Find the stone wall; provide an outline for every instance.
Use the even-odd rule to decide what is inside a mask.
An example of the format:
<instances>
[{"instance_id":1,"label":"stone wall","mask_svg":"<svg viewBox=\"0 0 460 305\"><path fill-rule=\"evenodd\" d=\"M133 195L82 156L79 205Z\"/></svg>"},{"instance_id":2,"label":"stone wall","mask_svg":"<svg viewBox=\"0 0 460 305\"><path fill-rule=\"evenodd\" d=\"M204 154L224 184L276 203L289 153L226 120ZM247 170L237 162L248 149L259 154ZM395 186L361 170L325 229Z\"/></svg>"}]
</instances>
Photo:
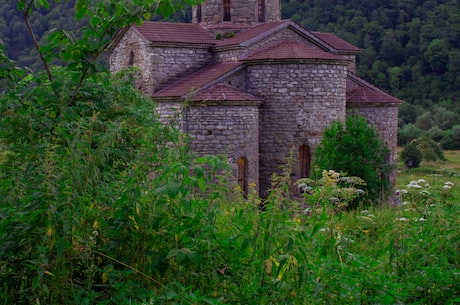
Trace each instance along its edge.
<instances>
[{"instance_id":1,"label":"stone wall","mask_svg":"<svg viewBox=\"0 0 460 305\"><path fill-rule=\"evenodd\" d=\"M332 121L337 119L344 120L346 115L346 79L347 67L344 62L331 62L327 64L296 63L251 65L248 68L248 93L264 98L264 103L260 111L260 180L260 189L264 192L270 185L270 176L274 173L280 173L280 166L286 163L291 151L297 152L301 145L306 145L313 149L321 139L323 130L330 125ZM292 175L295 180L299 174L298 164L294 164Z\"/></svg>"},{"instance_id":2,"label":"stone wall","mask_svg":"<svg viewBox=\"0 0 460 305\"><path fill-rule=\"evenodd\" d=\"M238 24L253 24L258 22L259 18L258 0L231 0L231 22ZM223 0L207 0L205 3L201 4L201 23L206 25L222 23L223 21ZM265 4L265 22L268 22L280 20L281 16L281 0L264 0ZM194 23L198 23L197 12L197 7L193 7L192 12L192 19Z\"/></svg>"},{"instance_id":3,"label":"stone wall","mask_svg":"<svg viewBox=\"0 0 460 305\"><path fill-rule=\"evenodd\" d=\"M152 63L150 71L155 80L152 93L156 91L157 89L173 83L186 75L194 73L212 61L213 56L208 48L187 46L179 47L152 46L149 50L149 55Z\"/></svg>"},{"instance_id":4,"label":"stone wall","mask_svg":"<svg viewBox=\"0 0 460 305\"><path fill-rule=\"evenodd\" d=\"M187 133L192 137L191 149L200 154L227 155L231 167L235 176L237 171L236 162L239 157L246 157L248 164L248 183L255 183L258 187L259 173L259 106L254 104L252 105L233 106L231 105L221 106L217 105L191 106L187 109L185 116Z\"/></svg>"},{"instance_id":5,"label":"stone wall","mask_svg":"<svg viewBox=\"0 0 460 305\"><path fill-rule=\"evenodd\" d=\"M153 76L150 72L151 62L151 58L148 52L148 42L135 30L131 28L127 32L123 37L118 44L110 54L110 72L117 72L130 66L131 52L132 54L133 66L141 68L141 78L138 83L140 88L145 92L151 92L152 88L152 84L156 82Z\"/></svg>"},{"instance_id":6,"label":"stone wall","mask_svg":"<svg viewBox=\"0 0 460 305\"><path fill-rule=\"evenodd\" d=\"M348 108L349 110L358 112L361 115L365 117L368 123L372 124L379 133L385 142L387 146L390 150L389 160L391 164L396 164L397 158L397 140L398 118L398 105L390 106L386 104L380 104L382 105L366 106L349 106Z\"/></svg>"},{"instance_id":7,"label":"stone wall","mask_svg":"<svg viewBox=\"0 0 460 305\"><path fill-rule=\"evenodd\" d=\"M184 45L171 45L167 46L163 45L153 45L141 37L136 30L132 28L125 35L118 45L112 52L110 58L110 68L113 73L129 66L129 62L132 52L134 60L133 65L141 68L141 75L140 86L144 93L151 95L160 88L174 82L180 77L193 73L207 64L213 59L213 54L210 52L208 47Z\"/></svg>"}]
</instances>

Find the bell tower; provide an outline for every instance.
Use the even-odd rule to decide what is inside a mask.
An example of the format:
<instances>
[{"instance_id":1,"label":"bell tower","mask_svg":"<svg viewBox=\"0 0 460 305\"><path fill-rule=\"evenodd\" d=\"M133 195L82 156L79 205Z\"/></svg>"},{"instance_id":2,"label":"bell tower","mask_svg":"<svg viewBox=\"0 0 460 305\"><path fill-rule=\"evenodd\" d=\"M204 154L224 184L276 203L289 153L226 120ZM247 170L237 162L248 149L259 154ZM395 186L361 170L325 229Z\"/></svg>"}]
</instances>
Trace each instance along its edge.
<instances>
[{"instance_id":1,"label":"bell tower","mask_svg":"<svg viewBox=\"0 0 460 305\"><path fill-rule=\"evenodd\" d=\"M209 26L225 24L246 25L250 25L258 23L277 21L281 19L281 0L207 0L200 4L192 8L192 15L193 23L198 23Z\"/></svg>"}]
</instances>

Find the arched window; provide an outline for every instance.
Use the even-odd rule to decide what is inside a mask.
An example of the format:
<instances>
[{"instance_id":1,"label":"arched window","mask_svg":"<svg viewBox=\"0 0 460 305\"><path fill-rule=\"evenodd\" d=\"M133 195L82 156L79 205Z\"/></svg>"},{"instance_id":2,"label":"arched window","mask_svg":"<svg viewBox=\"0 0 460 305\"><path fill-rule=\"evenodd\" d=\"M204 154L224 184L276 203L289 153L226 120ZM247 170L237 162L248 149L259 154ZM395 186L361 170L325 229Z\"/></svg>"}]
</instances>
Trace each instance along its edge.
<instances>
[{"instance_id":1,"label":"arched window","mask_svg":"<svg viewBox=\"0 0 460 305\"><path fill-rule=\"evenodd\" d=\"M258 21L261 22L265 22L265 15L266 11L264 10L266 9L265 4L265 0L258 0Z\"/></svg>"},{"instance_id":2,"label":"arched window","mask_svg":"<svg viewBox=\"0 0 460 305\"><path fill-rule=\"evenodd\" d=\"M299 170L300 178L304 178L309 176L310 172L310 166L311 158L310 149L308 145L301 145L299 149Z\"/></svg>"},{"instance_id":3,"label":"arched window","mask_svg":"<svg viewBox=\"0 0 460 305\"><path fill-rule=\"evenodd\" d=\"M223 21L231 21L231 0L224 0L223 3Z\"/></svg>"},{"instance_id":4,"label":"arched window","mask_svg":"<svg viewBox=\"0 0 460 305\"><path fill-rule=\"evenodd\" d=\"M135 55L134 57L134 53L135 52L131 51L129 57L129 66L133 66L134 64L134 59Z\"/></svg>"},{"instance_id":5,"label":"arched window","mask_svg":"<svg viewBox=\"0 0 460 305\"><path fill-rule=\"evenodd\" d=\"M200 4L198 4L197 7L196 15L197 23L201 23L202 19L202 5Z\"/></svg>"},{"instance_id":6,"label":"arched window","mask_svg":"<svg viewBox=\"0 0 460 305\"><path fill-rule=\"evenodd\" d=\"M248 193L248 163L246 158L244 157L240 157L237 161L237 165L238 169L237 176L238 185L239 185L243 193L246 194Z\"/></svg>"}]
</instances>

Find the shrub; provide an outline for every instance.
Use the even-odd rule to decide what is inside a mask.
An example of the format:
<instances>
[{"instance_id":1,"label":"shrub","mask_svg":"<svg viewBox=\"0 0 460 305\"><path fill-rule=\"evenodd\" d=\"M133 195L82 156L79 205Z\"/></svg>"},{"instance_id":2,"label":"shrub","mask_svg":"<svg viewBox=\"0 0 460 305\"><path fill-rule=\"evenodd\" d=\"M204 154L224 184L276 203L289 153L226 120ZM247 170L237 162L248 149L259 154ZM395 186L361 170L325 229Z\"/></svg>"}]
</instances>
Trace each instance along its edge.
<instances>
[{"instance_id":1,"label":"shrub","mask_svg":"<svg viewBox=\"0 0 460 305\"><path fill-rule=\"evenodd\" d=\"M420 151L422 154L422 158L423 160L432 161L440 160L445 161L446 159L444 155L444 153L441 147L435 142L430 138L425 136L414 141L417 147Z\"/></svg>"},{"instance_id":2,"label":"shrub","mask_svg":"<svg viewBox=\"0 0 460 305\"><path fill-rule=\"evenodd\" d=\"M365 118L356 114L348 116L345 124L339 121L334 121L329 128L324 131L322 140L316 149L314 167L317 171L314 175L319 176L322 170L326 170L333 169L345 173L349 176L356 176L362 178L367 184L365 188L367 195L367 199L374 201L385 195L389 188L389 181L388 176L391 171L391 167L386 160L389 152L385 144L376 130L372 126L368 126ZM356 204L350 207L356 207Z\"/></svg>"},{"instance_id":3,"label":"shrub","mask_svg":"<svg viewBox=\"0 0 460 305\"><path fill-rule=\"evenodd\" d=\"M406 166L409 168L418 168L422 160L422 154L420 150L418 149L417 144L413 141L411 142L405 146L401 154L401 158Z\"/></svg>"},{"instance_id":4,"label":"shrub","mask_svg":"<svg viewBox=\"0 0 460 305\"><path fill-rule=\"evenodd\" d=\"M404 145L419 137L423 134L424 134L424 131L418 128L418 127L413 124L408 124L398 130L398 141L399 145Z\"/></svg>"}]
</instances>

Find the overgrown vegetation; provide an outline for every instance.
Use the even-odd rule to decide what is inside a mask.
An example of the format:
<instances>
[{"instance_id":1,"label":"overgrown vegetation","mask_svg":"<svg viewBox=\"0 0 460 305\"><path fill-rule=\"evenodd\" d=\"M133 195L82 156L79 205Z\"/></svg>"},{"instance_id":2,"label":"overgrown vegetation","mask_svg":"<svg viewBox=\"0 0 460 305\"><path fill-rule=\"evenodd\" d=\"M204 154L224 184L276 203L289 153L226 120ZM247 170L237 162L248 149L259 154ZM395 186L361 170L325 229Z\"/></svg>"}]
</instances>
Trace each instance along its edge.
<instances>
[{"instance_id":1,"label":"overgrown vegetation","mask_svg":"<svg viewBox=\"0 0 460 305\"><path fill-rule=\"evenodd\" d=\"M110 41L109 33L149 12L148 1L142 1L141 9L130 15L120 7L114 12L102 2L94 10L81 1L76 13L94 20L79 41L59 32L50 37L50 48L41 48L46 70L32 74L16 65L2 52L0 70L0 199L0 304L373 304L454 304L460 301L460 244L459 167L448 168L455 155L449 152L442 163L421 164L421 168L400 172L399 191L391 207L374 207L345 211L348 203L360 194L359 188L364 182L357 178L343 177L328 168L318 180L306 181L304 202L289 201L290 172L273 179L272 189L261 210L261 201L253 189L245 199L238 191L227 190L227 182L218 180L226 171L225 164L217 157L195 157L187 150L187 139L171 126L160 124L152 111L154 105L132 85L138 71L130 69L114 76L98 70L97 59ZM49 65L50 55L69 62L63 69ZM24 5L24 18L31 13L32 6ZM47 1L34 1L37 6L46 5ZM101 13L99 21L91 12Z\"/></svg>"},{"instance_id":2,"label":"overgrown vegetation","mask_svg":"<svg viewBox=\"0 0 460 305\"><path fill-rule=\"evenodd\" d=\"M387 161L388 149L380 136L373 126L368 126L366 119L358 114L348 114L345 124L338 120L333 122L330 127L326 128L323 133L323 138L315 150L314 172L314 176L320 176L323 169L333 169L341 172L347 175L361 177L367 184L363 187L367 194L359 198L369 200L375 204L380 199L388 195L389 185L389 176L391 169ZM349 207L355 208L359 203L363 204L363 200L358 200Z\"/></svg>"}]
</instances>

